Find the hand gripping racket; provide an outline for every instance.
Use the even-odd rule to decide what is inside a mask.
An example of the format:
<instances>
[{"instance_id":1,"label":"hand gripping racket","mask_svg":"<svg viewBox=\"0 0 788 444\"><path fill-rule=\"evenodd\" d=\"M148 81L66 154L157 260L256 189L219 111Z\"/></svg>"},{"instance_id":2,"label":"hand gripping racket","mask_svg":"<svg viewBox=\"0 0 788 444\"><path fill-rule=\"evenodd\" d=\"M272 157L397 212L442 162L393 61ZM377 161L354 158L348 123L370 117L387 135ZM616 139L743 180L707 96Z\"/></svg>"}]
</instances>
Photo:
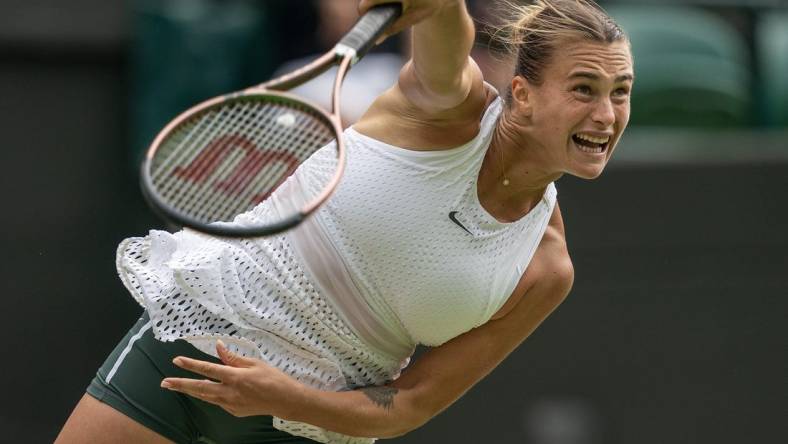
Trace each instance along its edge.
<instances>
[{"instance_id":1,"label":"hand gripping racket","mask_svg":"<svg viewBox=\"0 0 788 444\"><path fill-rule=\"evenodd\" d=\"M401 3L391 3L374 7L365 14L331 51L302 68L257 86L205 101L179 115L158 134L148 150L142 165L141 182L143 193L151 207L166 220L210 234L231 237L253 237L275 234L296 226L325 202L334 191L344 171L345 155L340 118L340 87L350 67L361 59L390 24L401 15ZM336 144L332 159L331 171L321 171L324 182L310 188L319 190L304 198L305 204L293 212L255 225L220 223L232 221L235 216L250 210L263 201L311 155L334 140ZM333 88L332 104L330 113L286 91L306 82L336 65L338 69Z\"/></svg>"}]
</instances>

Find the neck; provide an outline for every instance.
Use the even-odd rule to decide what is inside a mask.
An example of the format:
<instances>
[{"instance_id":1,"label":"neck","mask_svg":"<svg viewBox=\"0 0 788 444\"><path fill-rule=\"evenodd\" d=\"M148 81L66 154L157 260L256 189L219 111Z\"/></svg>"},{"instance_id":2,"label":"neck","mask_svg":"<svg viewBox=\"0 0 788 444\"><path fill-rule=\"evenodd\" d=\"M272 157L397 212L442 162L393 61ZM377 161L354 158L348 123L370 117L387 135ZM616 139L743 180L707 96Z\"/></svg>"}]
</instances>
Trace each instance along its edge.
<instances>
[{"instance_id":1,"label":"neck","mask_svg":"<svg viewBox=\"0 0 788 444\"><path fill-rule=\"evenodd\" d=\"M548 185L562 176L563 172L551 166L549 151L531 136L528 123L520 123L513 118L505 107L495 128L485 162L485 172L484 193L480 190L480 197L483 193L492 205L507 209L502 213L525 213L538 203ZM508 179L508 185L502 185Z\"/></svg>"}]
</instances>

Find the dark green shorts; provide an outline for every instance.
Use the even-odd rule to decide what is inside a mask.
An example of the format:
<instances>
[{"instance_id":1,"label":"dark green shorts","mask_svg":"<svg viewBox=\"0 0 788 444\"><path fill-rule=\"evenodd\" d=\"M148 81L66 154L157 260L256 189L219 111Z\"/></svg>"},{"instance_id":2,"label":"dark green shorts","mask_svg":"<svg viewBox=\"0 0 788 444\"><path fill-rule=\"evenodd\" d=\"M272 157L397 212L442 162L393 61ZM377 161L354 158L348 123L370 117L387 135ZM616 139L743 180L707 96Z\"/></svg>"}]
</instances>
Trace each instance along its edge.
<instances>
[{"instance_id":1,"label":"dark green shorts","mask_svg":"<svg viewBox=\"0 0 788 444\"><path fill-rule=\"evenodd\" d=\"M186 356L198 359L219 362L216 358L202 353L185 341L161 342L153 338L148 317L146 312L116 347L98 371L88 388L87 393L133 419L137 422L177 443L256 444L279 443L312 443L317 442L274 429L271 416L262 416L239 418L233 416L219 407L179 393L160 388L160 381L166 377L200 377L172 365L172 359L176 356Z\"/></svg>"}]
</instances>

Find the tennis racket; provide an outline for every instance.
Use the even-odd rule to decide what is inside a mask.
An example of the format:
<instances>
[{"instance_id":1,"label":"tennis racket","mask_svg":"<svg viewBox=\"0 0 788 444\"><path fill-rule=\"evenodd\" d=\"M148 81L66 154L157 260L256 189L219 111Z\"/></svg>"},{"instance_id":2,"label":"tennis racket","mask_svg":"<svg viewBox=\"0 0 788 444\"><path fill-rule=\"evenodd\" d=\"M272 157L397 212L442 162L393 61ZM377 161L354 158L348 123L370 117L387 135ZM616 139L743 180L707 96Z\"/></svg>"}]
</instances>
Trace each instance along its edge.
<instances>
[{"instance_id":1,"label":"tennis racket","mask_svg":"<svg viewBox=\"0 0 788 444\"><path fill-rule=\"evenodd\" d=\"M200 103L176 117L154 139L142 163L141 184L144 196L152 208L167 221L213 235L229 237L254 237L275 234L294 227L319 208L333 193L343 173L345 162L345 154L340 117L340 92L342 83L350 67L359 61L388 27L401 15L401 3L391 3L374 7L364 15L333 49L306 66L265 83ZM336 142L327 174L325 162L321 163L323 182L311 187L312 193L298 200L305 202L288 214L280 214L252 224L229 223L238 215L249 211L269 197L306 159L332 141ZM325 110L286 91L306 82L334 66L339 66L333 87L331 109Z\"/></svg>"}]
</instances>

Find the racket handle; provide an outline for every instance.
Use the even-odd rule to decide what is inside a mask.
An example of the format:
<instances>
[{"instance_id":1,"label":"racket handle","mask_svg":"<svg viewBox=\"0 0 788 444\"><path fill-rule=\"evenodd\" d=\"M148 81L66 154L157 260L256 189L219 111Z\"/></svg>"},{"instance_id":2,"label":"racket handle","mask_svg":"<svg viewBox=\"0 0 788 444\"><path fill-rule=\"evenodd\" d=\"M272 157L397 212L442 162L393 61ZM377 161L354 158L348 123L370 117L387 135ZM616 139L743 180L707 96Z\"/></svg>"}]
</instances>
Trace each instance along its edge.
<instances>
[{"instance_id":1,"label":"racket handle","mask_svg":"<svg viewBox=\"0 0 788 444\"><path fill-rule=\"evenodd\" d=\"M402 13L402 6L400 2L378 5L372 8L364 15L359 20L349 32L342 39L336 47L346 47L351 48L356 51L356 60L360 59L369 51L376 41L391 24L399 18Z\"/></svg>"}]
</instances>

